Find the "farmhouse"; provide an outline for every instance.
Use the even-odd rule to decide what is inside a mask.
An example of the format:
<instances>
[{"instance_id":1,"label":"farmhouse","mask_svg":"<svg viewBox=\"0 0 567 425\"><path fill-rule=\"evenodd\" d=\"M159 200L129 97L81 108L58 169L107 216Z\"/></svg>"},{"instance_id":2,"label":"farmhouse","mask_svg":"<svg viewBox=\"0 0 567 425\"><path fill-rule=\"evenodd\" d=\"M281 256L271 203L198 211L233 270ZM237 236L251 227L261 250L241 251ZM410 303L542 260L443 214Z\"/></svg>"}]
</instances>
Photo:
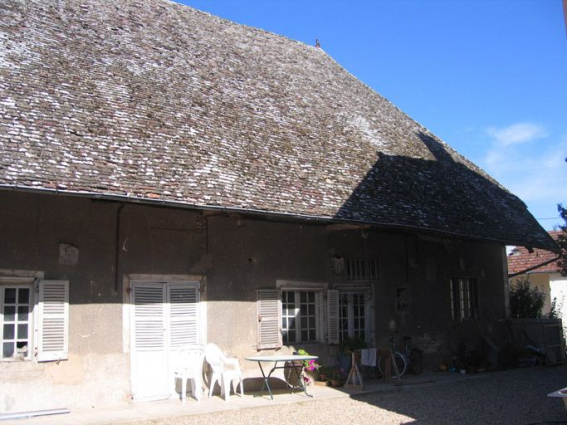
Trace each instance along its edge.
<instances>
[{"instance_id":1,"label":"farmhouse","mask_svg":"<svg viewBox=\"0 0 567 425\"><path fill-rule=\"evenodd\" d=\"M529 213L524 203L476 166L341 67L324 50L257 29L242 26L166 0L126 0L116 3L99 0L63 0L57 2L6 0L0 5L0 336L0 412L101 405L132 400L153 400L175 395L171 355L187 344L212 342L241 359L250 354L304 350L334 362L340 341L357 336L372 346L385 346L392 332L409 336L424 352L429 368L452 355L463 344L471 350L496 321L506 318L507 277L505 244L555 250L555 243ZM259 375L256 366L241 361L246 379Z\"/></svg>"}]
</instances>

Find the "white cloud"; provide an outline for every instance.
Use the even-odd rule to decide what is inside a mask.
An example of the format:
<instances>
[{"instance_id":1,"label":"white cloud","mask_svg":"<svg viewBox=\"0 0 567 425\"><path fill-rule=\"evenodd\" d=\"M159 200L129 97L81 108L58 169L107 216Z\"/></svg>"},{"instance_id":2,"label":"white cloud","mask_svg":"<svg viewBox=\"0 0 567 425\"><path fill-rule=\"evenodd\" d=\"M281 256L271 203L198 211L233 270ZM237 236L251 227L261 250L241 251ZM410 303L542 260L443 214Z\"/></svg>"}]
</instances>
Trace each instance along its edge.
<instances>
[{"instance_id":1,"label":"white cloud","mask_svg":"<svg viewBox=\"0 0 567 425\"><path fill-rule=\"evenodd\" d=\"M556 208L557 203L567 203L567 192L566 188L567 176L567 164L564 160L567 156L567 133L559 137L551 135L545 139L545 143L533 141L548 135L543 127L531 124L521 123L498 129L492 129L486 131L493 141L479 164L490 174L513 193L521 198L535 214L536 218L553 217L557 215ZM546 227L555 224L552 222L541 222Z\"/></svg>"},{"instance_id":2,"label":"white cloud","mask_svg":"<svg viewBox=\"0 0 567 425\"><path fill-rule=\"evenodd\" d=\"M487 134L493 138L499 145L506 146L520 144L532 141L536 139L542 138L547 136L545 129L539 125L531 123L518 123L502 128L497 128L491 127L486 130Z\"/></svg>"}]
</instances>

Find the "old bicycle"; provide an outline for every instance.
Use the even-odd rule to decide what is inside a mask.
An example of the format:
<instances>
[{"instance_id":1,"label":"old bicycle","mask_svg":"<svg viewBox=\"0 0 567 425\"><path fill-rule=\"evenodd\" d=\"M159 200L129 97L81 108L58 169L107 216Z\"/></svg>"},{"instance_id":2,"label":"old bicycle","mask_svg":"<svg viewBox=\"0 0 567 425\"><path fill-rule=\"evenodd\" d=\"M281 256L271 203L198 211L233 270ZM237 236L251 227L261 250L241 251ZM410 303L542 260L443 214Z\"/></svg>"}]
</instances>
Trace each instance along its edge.
<instances>
[{"instance_id":1,"label":"old bicycle","mask_svg":"<svg viewBox=\"0 0 567 425\"><path fill-rule=\"evenodd\" d=\"M391 349L398 371L400 377L404 375L408 369L414 374L421 374L423 371L423 351L416 347L412 346L411 342L412 338L409 336L404 336L404 347L402 351L398 350L396 344L396 337L395 333L390 336ZM378 360L377 364L380 374L384 376L386 358L380 357Z\"/></svg>"}]
</instances>

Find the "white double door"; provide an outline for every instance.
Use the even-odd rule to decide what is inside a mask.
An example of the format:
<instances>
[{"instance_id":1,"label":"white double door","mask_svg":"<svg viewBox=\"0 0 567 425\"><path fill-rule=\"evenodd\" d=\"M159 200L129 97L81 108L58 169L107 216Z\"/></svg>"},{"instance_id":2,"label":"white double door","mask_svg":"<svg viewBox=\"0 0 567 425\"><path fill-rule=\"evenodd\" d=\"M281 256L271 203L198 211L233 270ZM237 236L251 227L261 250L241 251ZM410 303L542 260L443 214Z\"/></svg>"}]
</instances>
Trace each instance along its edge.
<instances>
[{"instance_id":1,"label":"white double door","mask_svg":"<svg viewBox=\"0 0 567 425\"><path fill-rule=\"evenodd\" d=\"M175 384L173 376L174 360L179 350L188 345L199 343L199 282L145 282L133 282L131 288L131 327L132 395L134 400L138 401L155 400L169 398L175 392Z\"/></svg>"}]
</instances>

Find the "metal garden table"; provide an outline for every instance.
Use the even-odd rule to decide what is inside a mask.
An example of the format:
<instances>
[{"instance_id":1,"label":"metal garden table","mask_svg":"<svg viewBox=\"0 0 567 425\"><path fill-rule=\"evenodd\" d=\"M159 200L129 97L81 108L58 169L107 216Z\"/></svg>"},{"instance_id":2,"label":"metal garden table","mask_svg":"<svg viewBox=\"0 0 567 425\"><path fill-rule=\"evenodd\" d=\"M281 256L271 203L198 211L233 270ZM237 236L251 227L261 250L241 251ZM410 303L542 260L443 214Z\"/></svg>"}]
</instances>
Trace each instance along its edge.
<instances>
[{"instance_id":1,"label":"metal garden table","mask_svg":"<svg viewBox=\"0 0 567 425\"><path fill-rule=\"evenodd\" d=\"M273 394L269 382L269 380L273 372L279 369L293 370L295 373L297 378L297 382L293 383L286 382L287 385L292 388L302 389L305 394L309 397L314 397L307 393L307 389L303 377L304 365L304 361L314 360L318 359L318 356L304 355L290 355L262 356L249 356L245 360L257 362L260 368L264 380L259 396L263 396L265 387L273 401ZM274 363L268 374L266 375L262 365L264 363Z\"/></svg>"}]
</instances>

